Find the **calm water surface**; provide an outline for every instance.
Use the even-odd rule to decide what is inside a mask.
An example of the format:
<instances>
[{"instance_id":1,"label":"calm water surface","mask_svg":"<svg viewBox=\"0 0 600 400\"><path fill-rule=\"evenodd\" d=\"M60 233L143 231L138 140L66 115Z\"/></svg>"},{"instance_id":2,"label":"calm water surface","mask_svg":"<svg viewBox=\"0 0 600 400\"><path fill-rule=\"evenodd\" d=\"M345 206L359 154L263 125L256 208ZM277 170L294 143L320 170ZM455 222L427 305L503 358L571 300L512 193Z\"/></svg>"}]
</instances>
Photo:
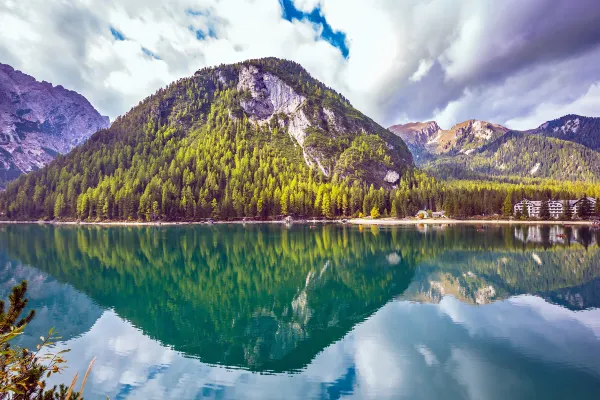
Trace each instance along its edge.
<instances>
[{"instance_id":1,"label":"calm water surface","mask_svg":"<svg viewBox=\"0 0 600 400\"><path fill-rule=\"evenodd\" d=\"M73 349L68 355L69 368L59 379L68 383L76 372L83 373L92 357L98 357L85 389L85 399L159 399L236 398L277 399L310 398L523 399L598 399L600 388L600 233L586 228L540 227L400 227L394 228L327 226L310 229L306 226L240 226L129 227L0 225L0 294L5 298L12 285L23 279L30 280L30 305L39 312L20 344L33 347L40 336L55 326L63 338L57 347Z\"/></svg>"}]
</instances>

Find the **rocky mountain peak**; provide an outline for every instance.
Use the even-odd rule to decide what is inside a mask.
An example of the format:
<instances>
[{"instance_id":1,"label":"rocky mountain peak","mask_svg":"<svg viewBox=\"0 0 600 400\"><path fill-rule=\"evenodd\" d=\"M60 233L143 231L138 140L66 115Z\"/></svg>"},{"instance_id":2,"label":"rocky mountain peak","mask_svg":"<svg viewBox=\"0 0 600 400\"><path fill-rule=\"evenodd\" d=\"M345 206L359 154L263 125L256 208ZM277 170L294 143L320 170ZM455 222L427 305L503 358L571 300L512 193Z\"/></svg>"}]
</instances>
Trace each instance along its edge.
<instances>
[{"instance_id":1,"label":"rocky mountain peak","mask_svg":"<svg viewBox=\"0 0 600 400\"><path fill-rule=\"evenodd\" d=\"M54 87L50 82L40 81L5 64L0 64L0 186L22 173L38 169L47 164L59 154L63 154L80 144L95 132L108 127L110 122L108 117L100 115L83 96L60 85Z\"/></svg>"},{"instance_id":2,"label":"rocky mountain peak","mask_svg":"<svg viewBox=\"0 0 600 400\"><path fill-rule=\"evenodd\" d=\"M333 176L337 163L335 158L342 154L336 154L351 142L354 137L363 134L377 134L385 140L388 150L397 153L395 160L395 168L389 169L383 167L372 170L377 181L392 184L398 181L403 169L399 166L412 164L412 160L403 142L371 120L361 115L341 96L314 79L300 66L288 61L270 58L244 63L239 68L236 89L243 94L239 105L250 120L262 126L274 121L293 138L295 143L302 149L303 157L307 165L318 168L325 176ZM220 70L216 72L220 81L226 81L224 71ZM336 171L343 175L349 172L345 168L341 170ZM297 78L305 80L298 86ZM354 114L360 116L352 118L348 114Z\"/></svg>"},{"instance_id":3,"label":"rocky mountain peak","mask_svg":"<svg viewBox=\"0 0 600 400\"><path fill-rule=\"evenodd\" d=\"M570 141L581 144L593 150L600 151L600 118L588 117L573 114L569 114L562 117L544 123L537 128L525 132L527 133L534 134Z\"/></svg>"},{"instance_id":4,"label":"rocky mountain peak","mask_svg":"<svg viewBox=\"0 0 600 400\"><path fill-rule=\"evenodd\" d=\"M401 137L406 143L419 143L424 144L426 143L441 130L436 121L429 121L425 122L412 122L404 124L392 125L389 130Z\"/></svg>"}]
</instances>

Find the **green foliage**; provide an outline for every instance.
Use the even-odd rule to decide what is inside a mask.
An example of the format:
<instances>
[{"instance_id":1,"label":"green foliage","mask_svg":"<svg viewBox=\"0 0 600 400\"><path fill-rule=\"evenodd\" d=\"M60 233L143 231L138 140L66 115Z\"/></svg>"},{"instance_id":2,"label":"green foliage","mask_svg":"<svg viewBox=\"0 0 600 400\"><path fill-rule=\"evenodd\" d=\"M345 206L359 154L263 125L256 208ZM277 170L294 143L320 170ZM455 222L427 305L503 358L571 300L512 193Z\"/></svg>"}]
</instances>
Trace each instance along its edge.
<instances>
[{"instance_id":1,"label":"green foliage","mask_svg":"<svg viewBox=\"0 0 600 400\"><path fill-rule=\"evenodd\" d=\"M600 118L593 118L580 116L570 114L549 122L535 132L545 136L553 137L581 144L593 150L600 151ZM578 119L577 129L562 129L568 121L573 121Z\"/></svg>"},{"instance_id":2,"label":"green foliage","mask_svg":"<svg viewBox=\"0 0 600 400\"><path fill-rule=\"evenodd\" d=\"M524 205L523 208L522 214L521 218L525 220L528 220L530 217L529 211L529 207L526 205Z\"/></svg>"},{"instance_id":3,"label":"green foliage","mask_svg":"<svg viewBox=\"0 0 600 400\"><path fill-rule=\"evenodd\" d=\"M439 178L446 179L518 179L537 177L558 180L585 181L597 183L600 175L600 153L573 142L518 132L509 132L495 141L469 155L460 155L452 157L443 157L425 164L424 169Z\"/></svg>"},{"instance_id":4,"label":"green foliage","mask_svg":"<svg viewBox=\"0 0 600 400\"><path fill-rule=\"evenodd\" d=\"M34 351L24 348L20 348L10 345L11 341L23 333L26 326L33 318L35 314L34 310L30 310L25 316L21 317L27 305L28 301L25 297L27 289L27 281L22 281L20 285L15 286L9 296L10 306L6 311L4 302L0 300L0 399L9 399L75 400L82 399L79 393L63 385L46 389L45 379L62 371L65 361L62 357L63 351L54 354L46 351L56 338L51 329L47 337L41 337L41 342Z\"/></svg>"},{"instance_id":5,"label":"green foliage","mask_svg":"<svg viewBox=\"0 0 600 400\"><path fill-rule=\"evenodd\" d=\"M572 219L573 218L572 211L569 205L568 201L564 200L566 201L563 201L563 214L561 217L562 220L564 220L568 221Z\"/></svg>"},{"instance_id":6,"label":"green foliage","mask_svg":"<svg viewBox=\"0 0 600 400\"><path fill-rule=\"evenodd\" d=\"M179 80L144 100L125 115L116 119L110 128L99 132L66 156L60 156L49 166L21 177L0 193L0 211L5 212L7 218L24 220L57 219L97 221L106 220L137 221L194 221L208 218L229 219L252 217L273 218L287 213L299 216L334 218L369 214L375 206L381 215L412 216L420 209L446 210L448 215L460 218L506 213L502 203L510 193L520 193L530 198L576 198L585 192L600 197L600 187L592 183L535 180L503 181L466 180L441 182L422 172L411 169L412 159L403 141L357 111L340 95L314 79L296 63L274 59L262 59L200 70L193 77ZM276 114L268 123L258 124L249 119L239 103L250 94L236 90L240 68L249 64L274 73L308 100L300 107L314 125L308 132L304 149L286 132L289 116ZM390 184L382 182L388 169L401 173L400 181ZM305 157L320 164L311 168L305 163ZM335 114L334 122L325 113L325 107ZM321 173L320 166L329 174Z\"/></svg>"},{"instance_id":7,"label":"green foliage","mask_svg":"<svg viewBox=\"0 0 600 400\"><path fill-rule=\"evenodd\" d=\"M374 174L369 173L378 168L377 177L382 182L382 167L410 174L411 157L403 141L357 111L340 95L314 79L296 63L274 59L262 59L198 71L193 77L177 81L143 101L124 116L117 118L109 129L99 132L68 155L58 157L55 162L12 183L0 196L0 208L11 219L143 220L198 220L209 217L223 219L250 217L273 217L287 213L312 217L337 217L356 214ZM309 132L304 150L286 132L288 115L277 115L267 124L253 123L241 108L239 101L250 94L236 90L240 68L250 64L275 74L307 99L301 108L315 126ZM340 170L329 177L305 163L305 154L313 155L329 171ZM324 106L335 114L335 122L327 122ZM347 133L334 129L336 124L344 125ZM354 168L353 163L370 168L365 170Z\"/></svg>"},{"instance_id":8,"label":"green foliage","mask_svg":"<svg viewBox=\"0 0 600 400\"><path fill-rule=\"evenodd\" d=\"M592 205L587 196L585 194L584 196L581 200L578 206L577 213L579 218L586 220L589 219L593 212Z\"/></svg>"},{"instance_id":9,"label":"green foliage","mask_svg":"<svg viewBox=\"0 0 600 400\"><path fill-rule=\"evenodd\" d=\"M545 220L549 220L551 216L550 213L549 205L548 200L544 199L541 203L539 214L540 219Z\"/></svg>"},{"instance_id":10,"label":"green foliage","mask_svg":"<svg viewBox=\"0 0 600 400\"><path fill-rule=\"evenodd\" d=\"M378 208L375 206L371 209L370 214L371 218L376 219L380 217L380 213Z\"/></svg>"},{"instance_id":11,"label":"green foliage","mask_svg":"<svg viewBox=\"0 0 600 400\"><path fill-rule=\"evenodd\" d=\"M502 209L502 214L506 217L512 216L513 212L512 193L509 192L506 197L503 204Z\"/></svg>"}]
</instances>

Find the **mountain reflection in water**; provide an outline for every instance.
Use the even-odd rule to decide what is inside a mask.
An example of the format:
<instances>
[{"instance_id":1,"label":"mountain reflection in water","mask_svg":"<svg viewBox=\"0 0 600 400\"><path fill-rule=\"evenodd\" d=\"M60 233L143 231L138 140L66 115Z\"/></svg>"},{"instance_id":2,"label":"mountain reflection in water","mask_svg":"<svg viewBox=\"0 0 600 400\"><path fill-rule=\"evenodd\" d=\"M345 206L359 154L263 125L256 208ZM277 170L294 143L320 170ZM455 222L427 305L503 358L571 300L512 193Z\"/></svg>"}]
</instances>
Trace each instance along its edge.
<instances>
[{"instance_id":1,"label":"mountain reflection in water","mask_svg":"<svg viewBox=\"0 0 600 400\"><path fill-rule=\"evenodd\" d=\"M345 394L360 397L528 398L540 394L585 397L600 388L600 315L595 308L600 300L600 234L586 227L516 226L488 227L482 232L473 227L450 226L377 228L329 225L320 227L266 225L135 227L0 225L0 277L4 294L21 278L32 281L31 306L42 311L43 318L33 323L28 341L55 326L64 338L60 346L72 348L66 380L94 356L98 356L86 398L194 398L199 394L207 397L336 398ZM578 382L576 392L568 382Z\"/></svg>"}]
</instances>

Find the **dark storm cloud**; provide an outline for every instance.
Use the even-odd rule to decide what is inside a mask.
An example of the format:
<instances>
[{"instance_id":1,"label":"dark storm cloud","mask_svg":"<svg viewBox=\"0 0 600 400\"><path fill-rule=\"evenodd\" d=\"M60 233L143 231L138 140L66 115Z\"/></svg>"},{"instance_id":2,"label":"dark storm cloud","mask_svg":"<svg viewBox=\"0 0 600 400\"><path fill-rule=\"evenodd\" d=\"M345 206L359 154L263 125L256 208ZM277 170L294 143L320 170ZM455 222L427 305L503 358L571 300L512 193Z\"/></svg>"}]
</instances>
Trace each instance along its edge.
<instances>
[{"instance_id":1,"label":"dark storm cloud","mask_svg":"<svg viewBox=\"0 0 600 400\"><path fill-rule=\"evenodd\" d=\"M520 101L510 101L511 97L528 97L529 93L546 92L555 100L565 100L584 93L590 85L600 79L599 57L596 51L600 44L600 2L591 0L575 1L536 0L532 1L500 1L492 3L477 16L459 18L455 30L450 33L454 40L438 55L437 61L426 76L418 82L399 81L394 94L383 104L388 118L398 118L398 109L401 117L417 120L430 118L439 110L444 110L452 101L459 102L466 94L483 96L479 102L460 112L455 122L463 118L474 118L491 119L502 123L510 119L524 115L549 98L537 98L526 104ZM519 75L527 76L521 83L521 91L503 93L498 87L508 85L507 81ZM485 92L493 88L506 99L500 107L497 103L500 99L488 97ZM477 26L471 38L463 37L470 23ZM552 79L555 75L562 75L562 83ZM567 64L571 71L561 71ZM473 45L477 48L477 52L472 52Z\"/></svg>"}]
</instances>

